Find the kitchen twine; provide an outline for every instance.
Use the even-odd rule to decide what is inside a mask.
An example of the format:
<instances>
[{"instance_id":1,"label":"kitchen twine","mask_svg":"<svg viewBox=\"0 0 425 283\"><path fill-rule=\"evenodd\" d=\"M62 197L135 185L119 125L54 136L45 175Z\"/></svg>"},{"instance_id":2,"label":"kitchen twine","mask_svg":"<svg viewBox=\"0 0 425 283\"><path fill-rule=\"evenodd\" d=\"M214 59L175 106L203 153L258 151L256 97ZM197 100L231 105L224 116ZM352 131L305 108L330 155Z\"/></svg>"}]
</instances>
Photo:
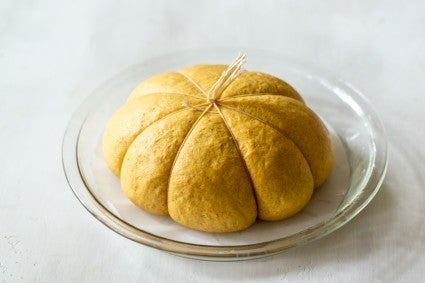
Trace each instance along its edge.
<instances>
[{"instance_id":1,"label":"kitchen twine","mask_svg":"<svg viewBox=\"0 0 425 283\"><path fill-rule=\"evenodd\" d=\"M213 106L218 110L217 102L223 92L240 74L244 72L242 68L246 61L246 55L243 53L239 53L235 60L223 71L221 75L206 94L206 103L201 105L192 106L186 101L182 101L182 106L187 107L201 111L206 109L198 106L209 105L208 110Z\"/></svg>"}]
</instances>

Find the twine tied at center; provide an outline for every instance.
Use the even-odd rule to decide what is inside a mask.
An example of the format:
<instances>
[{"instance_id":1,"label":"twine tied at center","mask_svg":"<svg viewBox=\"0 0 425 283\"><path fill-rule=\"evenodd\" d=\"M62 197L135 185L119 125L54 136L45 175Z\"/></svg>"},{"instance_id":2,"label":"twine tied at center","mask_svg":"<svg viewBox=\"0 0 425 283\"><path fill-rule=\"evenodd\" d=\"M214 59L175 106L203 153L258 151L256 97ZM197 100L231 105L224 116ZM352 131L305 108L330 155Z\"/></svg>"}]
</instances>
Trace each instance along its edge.
<instances>
[{"instance_id":1,"label":"twine tied at center","mask_svg":"<svg viewBox=\"0 0 425 283\"><path fill-rule=\"evenodd\" d=\"M246 55L243 53L239 53L235 60L224 70L216 82L213 84L208 92L202 91L206 96L206 104L202 105L216 105L225 89L240 75L243 71L242 67L246 61ZM200 110L200 108L196 106L191 106L187 101L183 101L182 106L189 107L195 109Z\"/></svg>"}]
</instances>

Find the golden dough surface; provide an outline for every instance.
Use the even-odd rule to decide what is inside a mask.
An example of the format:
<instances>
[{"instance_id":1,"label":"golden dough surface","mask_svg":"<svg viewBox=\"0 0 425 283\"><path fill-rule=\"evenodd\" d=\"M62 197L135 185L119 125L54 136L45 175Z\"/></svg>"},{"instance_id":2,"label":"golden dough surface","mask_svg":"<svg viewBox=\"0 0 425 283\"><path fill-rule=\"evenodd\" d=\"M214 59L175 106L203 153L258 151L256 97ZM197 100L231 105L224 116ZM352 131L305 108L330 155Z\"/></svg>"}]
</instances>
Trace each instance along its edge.
<instances>
[{"instance_id":1,"label":"golden dough surface","mask_svg":"<svg viewBox=\"0 0 425 283\"><path fill-rule=\"evenodd\" d=\"M244 230L252 225L256 219L275 221L287 218L299 212L309 201L315 188L322 185L330 174L333 164L332 146L327 129L317 115L307 107L295 89L281 79L259 72L240 71L231 65L198 65L185 68L177 72L159 74L148 79L138 85L130 95L128 101L112 116L105 129L102 144L105 159L112 172L120 178L123 192L138 207L153 214L168 215L176 222L190 228L207 232L231 232Z\"/></svg>"}]
</instances>

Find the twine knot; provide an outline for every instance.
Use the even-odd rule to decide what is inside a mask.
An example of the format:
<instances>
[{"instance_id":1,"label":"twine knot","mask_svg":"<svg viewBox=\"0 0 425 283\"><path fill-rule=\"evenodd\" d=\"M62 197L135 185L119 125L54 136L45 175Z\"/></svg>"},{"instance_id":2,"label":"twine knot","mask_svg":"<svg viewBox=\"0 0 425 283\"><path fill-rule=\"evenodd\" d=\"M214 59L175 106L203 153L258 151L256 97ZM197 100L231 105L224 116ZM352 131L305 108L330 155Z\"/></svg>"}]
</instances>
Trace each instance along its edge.
<instances>
[{"instance_id":1,"label":"twine knot","mask_svg":"<svg viewBox=\"0 0 425 283\"><path fill-rule=\"evenodd\" d=\"M210 90L206 93L203 90L202 92L206 94L206 104L213 106L214 105L216 106L222 94L227 87L243 72L242 67L246 61L246 55L240 52L237 57L222 73L216 82L211 86ZM194 109L198 109L198 107L192 106L186 101L183 101L182 105L186 107L190 107Z\"/></svg>"}]
</instances>

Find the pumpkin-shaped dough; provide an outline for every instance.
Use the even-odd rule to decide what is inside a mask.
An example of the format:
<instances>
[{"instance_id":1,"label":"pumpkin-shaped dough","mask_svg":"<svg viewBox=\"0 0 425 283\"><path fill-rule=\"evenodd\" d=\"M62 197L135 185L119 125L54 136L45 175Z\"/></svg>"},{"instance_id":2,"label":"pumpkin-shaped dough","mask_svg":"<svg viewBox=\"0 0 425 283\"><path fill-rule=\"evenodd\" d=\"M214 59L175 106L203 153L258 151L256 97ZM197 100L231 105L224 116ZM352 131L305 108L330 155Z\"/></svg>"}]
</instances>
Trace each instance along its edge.
<instances>
[{"instance_id":1,"label":"pumpkin-shaped dough","mask_svg":"<svg viewBox=\"0 0 425 283\"><path fill-rule=\"evenodd\" d=\"M193 229L210 232L231 232L245 229L254 223L256 219L269 220L281 220L296 214L308 203L314 189L324 182L332 170L333 158L332 147L328 133L320 119L306 106L298 93L284 81L267 74L256 72L240 72L244 57L240 57L231 65L199 65L185 68L177 72L159 74L141 83L131 94L126 104L113 115L104 132L103 143L104 156L110 169L120 178L123 191L132 202L142 209L154 214L171 216L176 222Z\"/></svg>"}]
</instances>

